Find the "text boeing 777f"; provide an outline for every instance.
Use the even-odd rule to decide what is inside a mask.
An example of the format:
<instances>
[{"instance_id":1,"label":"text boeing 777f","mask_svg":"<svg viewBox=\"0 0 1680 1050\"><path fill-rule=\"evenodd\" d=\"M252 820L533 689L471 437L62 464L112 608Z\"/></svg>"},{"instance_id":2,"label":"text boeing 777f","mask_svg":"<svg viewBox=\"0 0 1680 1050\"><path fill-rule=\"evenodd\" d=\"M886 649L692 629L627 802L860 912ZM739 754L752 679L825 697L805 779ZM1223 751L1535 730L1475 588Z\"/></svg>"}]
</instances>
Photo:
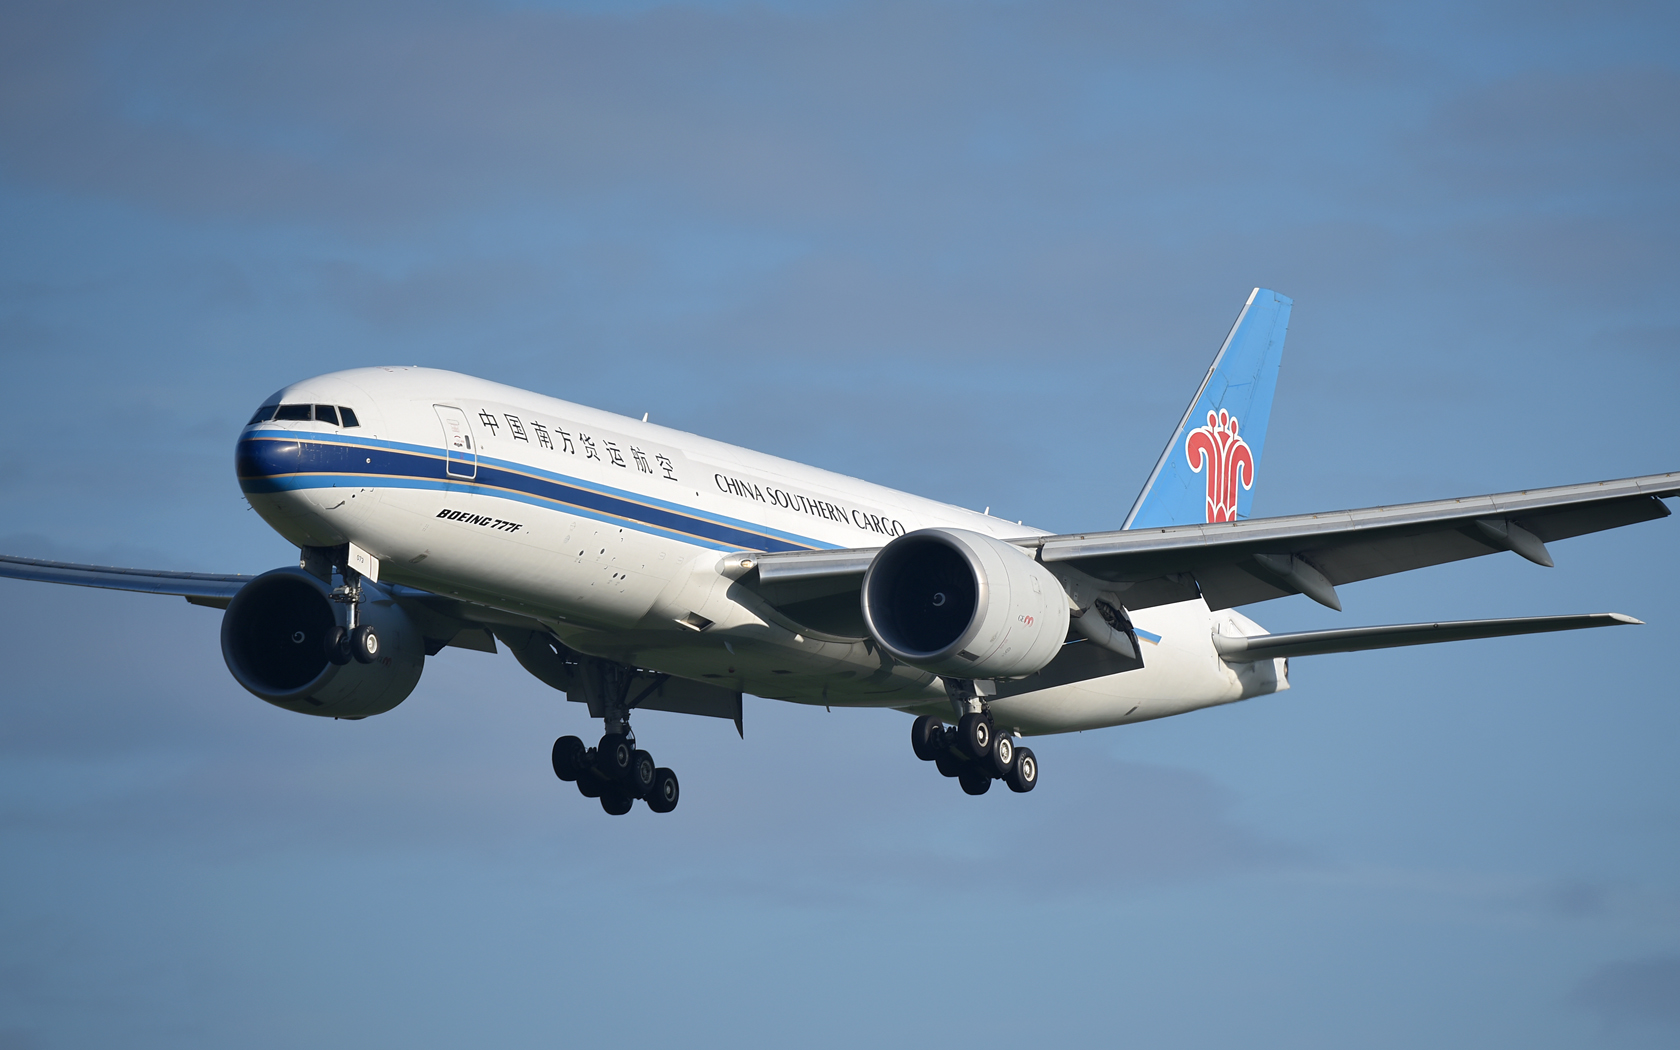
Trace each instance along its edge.
<instances>
[{"instance_id":1,"label":"text boeing 777f","mask_svg":"<svg viewBox=\"0 0 1680 1050\"><path fill-rule=\"evenodd\" d=\"M448 645L494 652L499 638L535 677L585 703L606 728L597 748L569 735L554 743L554 771L616 815L640 799L661 813L677 806L678 779L638 746L629 721L637 708L740 719L742 693L801 703L898 709L914 714L913 750L974 795L1001 779L1018 792L1037 783L1037 758L1016 739L1157 718L1287 689L1289 657L1638 622L1612 613L1366 627L1271 636L1233 607L1298 593L1338 610L1340 584L1500 551L1550 566L1547 542L1669 515L1662 499L1680 494L1680 473L1469 498L1268 519L1248 518L1292 302L1263 288L1252 293L1120 531L1057 535L677 431L452 372L408 367L350 369L294 383L263 402L237 441L237 478L252 508L301 551L300 562L256 577L126 570L0 557L0 576L170 594L222 609L221 646L232 676L255 696L297 713L355 719L392 710L417 686L425 659Z\"/></svg>"}]
</instances>

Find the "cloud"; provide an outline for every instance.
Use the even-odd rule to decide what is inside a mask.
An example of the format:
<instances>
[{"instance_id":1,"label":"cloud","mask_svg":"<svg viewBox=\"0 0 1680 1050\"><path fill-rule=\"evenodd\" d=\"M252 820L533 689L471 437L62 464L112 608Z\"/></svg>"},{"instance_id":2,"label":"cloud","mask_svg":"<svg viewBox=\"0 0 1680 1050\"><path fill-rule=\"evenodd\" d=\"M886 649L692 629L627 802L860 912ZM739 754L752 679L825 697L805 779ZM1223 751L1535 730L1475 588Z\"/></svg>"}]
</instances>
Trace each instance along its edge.
<instances>
[{"instance_id":1,"label":"cloud","mask_svg":"<svg viewBox=\"0 0 1680 1050\"><path fill-rule=\"evenodd\" d=\"M1161 241L1183 224L1256 219L1246 187L1266 185L1269 207L1341 217L1386 190L1391 205L1420 207L1415 172L1433 172L1428 191L1583 187L1635 173L1649 190L1672 172L1673 73L1663 69L1516 71L1488 82L1450 74L1439 57L1391 39L1380 7L1319 5L978 5L919 2L843 4L795 12L757 6L659 7L626 14L436 4L394 12L379 4L251 10L190 3L150 7L143 18L126 7L17 6L8 17L9 52L0 72L0 138L14 178L128 199L185 215L296 219L374 231L499 202L566 201L582 215L628 200L770 227L793 226L857 247L882 229L954 262L980 236L1059 240L1093 220Z\"/></svg>"},{"instance_id":2,"label":"cloud","mask_svg":"<svg viewBox=\"0 0 1680 1050\"><path fill-rule=\"evenodd\" d=\"M1605 912L1610 894L1605 886L1584 879L1572 879L1556 884L1545 895L1545 903L1554 914L1566 918L1583 918L1599 916Z\"/></svg>"},{"instance_id":3,"label":"cloud","mask_svg":"<svg viewBox=\"0 0 1680 1050\"><path fill-rule=\"evenodd\" d=\"M1649 958L1610 963L1601 967L1582 981L1570 995L1573 1003L1600 1015L1608 1023L1635 1022L1680 1025L1680 956L1658 956Z\"/></svg>"},{"instance_id":4,"label":"cloud","mask_svg":"<svg viewBox=\"0 0 1680 1050\"><path fill-rule=\"evenodd\" d=\"M1438 161L1451 166L1440 171L1444 183L1456 182L1477 193L1495 195L1511 203L1528 196L1543 199L1565 193L1614 185L1626 192L1671 183L1680 167L1680 71L1656 66L1568 71L1534 70L1468 88L1444 103L1418 146L1432 149Z\"/></svg>"}]
</instances>

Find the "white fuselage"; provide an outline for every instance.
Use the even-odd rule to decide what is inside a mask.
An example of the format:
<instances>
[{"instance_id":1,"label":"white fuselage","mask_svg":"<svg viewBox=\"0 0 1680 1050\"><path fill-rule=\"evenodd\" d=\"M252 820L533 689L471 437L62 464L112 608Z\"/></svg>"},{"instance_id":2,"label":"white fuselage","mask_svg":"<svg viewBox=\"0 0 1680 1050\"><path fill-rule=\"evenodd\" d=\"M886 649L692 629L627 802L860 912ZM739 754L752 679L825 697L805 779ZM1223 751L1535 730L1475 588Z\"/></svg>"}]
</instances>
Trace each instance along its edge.
<instances>
[{"instance_id":1,"label":"white fuselage","mask_svg":"<svg viewBox=\"0 0 1680 1050\"><path fill-rule=\"evenodd\" d=\"M278 532L301 547L353 543L379 559L381 581L410 585L544 622L565 644L581 652L777 699L818 704L945 710L945 692L938 677L895 662L862 640L819 634L790 621L719 569L731 552L877 547L906 532L937 526L966 529L1007 540L1042 535L1042 531L738 447L460 374L412 367L345 370L293 384L270 402L351 406L359 426L280 420L252 425L240 436L239 471L249 502ZM1288 688L1285 661L1226 664L1214 649L1212 633L1257 634L1260 628L1233 610L1212 612L1198 600L1132 612L1143 648L1143 669L995 700L996 719L1029 734L1093 728L1155 718Z\"/></svg>"}]
</instances>

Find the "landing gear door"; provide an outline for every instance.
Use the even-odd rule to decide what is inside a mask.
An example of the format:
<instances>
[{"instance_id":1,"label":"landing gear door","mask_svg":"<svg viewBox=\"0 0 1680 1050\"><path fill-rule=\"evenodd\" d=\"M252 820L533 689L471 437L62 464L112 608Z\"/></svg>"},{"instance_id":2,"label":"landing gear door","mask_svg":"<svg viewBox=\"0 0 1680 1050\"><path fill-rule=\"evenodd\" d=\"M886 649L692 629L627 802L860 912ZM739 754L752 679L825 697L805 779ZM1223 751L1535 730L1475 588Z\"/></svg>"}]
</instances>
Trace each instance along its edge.
<instances>
[{"instance_id":1,"label":"landing gear door","mask_svg":"<svg viewBox=\"0 0 1680 1050\"><path fill-rule=\"evenodd\" d=\"M446 455L446 472L448 476L466 479L476 478L476 450L471 430L464 412L454 406L434 405L444 431L444 444Z\"/></svg>"}]
</instances>

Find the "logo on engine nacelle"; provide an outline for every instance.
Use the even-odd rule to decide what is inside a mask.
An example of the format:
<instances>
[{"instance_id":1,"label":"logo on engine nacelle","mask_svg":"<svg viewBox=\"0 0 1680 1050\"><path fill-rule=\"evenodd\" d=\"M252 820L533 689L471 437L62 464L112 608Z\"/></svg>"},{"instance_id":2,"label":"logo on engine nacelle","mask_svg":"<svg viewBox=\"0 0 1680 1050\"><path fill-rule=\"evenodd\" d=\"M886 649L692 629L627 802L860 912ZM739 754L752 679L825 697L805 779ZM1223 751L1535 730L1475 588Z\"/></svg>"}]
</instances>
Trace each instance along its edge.
<instances>
[{"instance_id":1,"label":"logo on engine nacelle","mask_svg":"<svg viewBox=\"0 0 1680 1050\"><path fill-rule=\"evenodd\" d=\"M1249 446L1238 434L1239 424L1237 417L1222 409L1208 412L1206 426L1196 428L1189 433L1185 448L1187 460L1193 472L1206 472L1205 522L1236 521L1238 490L1251 488L1254 480L1255 466L1253 454Z\"/></svg>"}]
</instances>

